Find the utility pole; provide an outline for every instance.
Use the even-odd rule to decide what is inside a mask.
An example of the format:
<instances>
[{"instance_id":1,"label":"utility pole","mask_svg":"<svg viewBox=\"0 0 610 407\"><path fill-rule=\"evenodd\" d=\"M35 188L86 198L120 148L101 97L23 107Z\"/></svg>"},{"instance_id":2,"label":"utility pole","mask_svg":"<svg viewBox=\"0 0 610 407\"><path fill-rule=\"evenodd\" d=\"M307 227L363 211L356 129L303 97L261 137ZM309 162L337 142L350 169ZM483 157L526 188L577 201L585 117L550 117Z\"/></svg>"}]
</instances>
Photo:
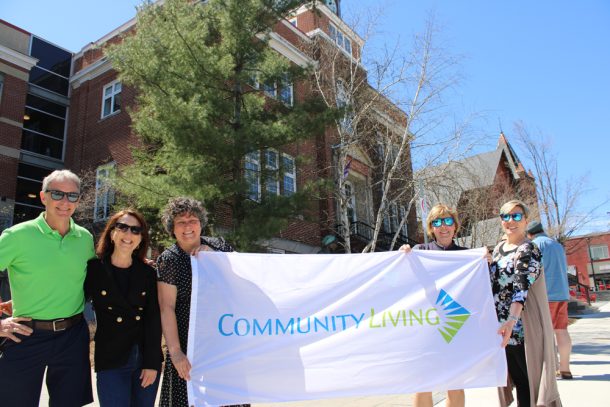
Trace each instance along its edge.
<instances>
[{"instance_id":1,"label":"utility pole","mask_svg":"<svg viewBox=\"0 0 610 407\"><path fill-rule=\"evenodd\" d=\"M590 261L592 277L594 290L595 291L597 290L597 286L595 276L594 264L591 249L591 244L590 246L591 241L591 237L586 237L587 242L588 252Z\"/></svg>"}]
</instances>

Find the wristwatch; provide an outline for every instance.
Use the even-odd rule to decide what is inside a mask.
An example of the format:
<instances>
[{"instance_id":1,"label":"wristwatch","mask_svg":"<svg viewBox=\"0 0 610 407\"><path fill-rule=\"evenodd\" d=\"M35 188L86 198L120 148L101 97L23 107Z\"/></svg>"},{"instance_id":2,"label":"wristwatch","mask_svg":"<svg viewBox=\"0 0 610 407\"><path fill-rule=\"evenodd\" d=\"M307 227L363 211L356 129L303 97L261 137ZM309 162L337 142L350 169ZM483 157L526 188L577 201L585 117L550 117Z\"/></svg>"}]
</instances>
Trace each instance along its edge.
<instances>
[{"instance_id":1,"label":"wristwatch","mask_svg":"<svg viewBox=\"0 0 610 407\"><path fill-rule=\"evenodd\" d=\"M511 321L518 322L519 318L518 317L513 315L509 315L506 321L508 322Z\"/></svg>"}]
</instances>

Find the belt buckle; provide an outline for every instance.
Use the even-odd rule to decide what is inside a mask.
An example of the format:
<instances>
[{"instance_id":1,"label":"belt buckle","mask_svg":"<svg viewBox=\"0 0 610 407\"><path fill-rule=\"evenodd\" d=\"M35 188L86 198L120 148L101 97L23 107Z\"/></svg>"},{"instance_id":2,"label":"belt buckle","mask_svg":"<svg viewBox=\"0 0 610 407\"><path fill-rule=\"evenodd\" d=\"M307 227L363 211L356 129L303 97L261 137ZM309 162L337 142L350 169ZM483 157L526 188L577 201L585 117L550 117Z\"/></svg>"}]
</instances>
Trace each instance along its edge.
<instances>
[{"instance_id":1,"label":"belt buckle","mask_svg":"<svg viewBox=\"0 0 610 407\"><path fill-rule=\"evenodd\" d=\"M63 319L59 319L52 321L53 331L56 332L67 330L66 329L65 325L63 328L59 329L56 327L56 323L60 322L65 321L65 318L61 318Z\"/></svg>"}]
</instances>

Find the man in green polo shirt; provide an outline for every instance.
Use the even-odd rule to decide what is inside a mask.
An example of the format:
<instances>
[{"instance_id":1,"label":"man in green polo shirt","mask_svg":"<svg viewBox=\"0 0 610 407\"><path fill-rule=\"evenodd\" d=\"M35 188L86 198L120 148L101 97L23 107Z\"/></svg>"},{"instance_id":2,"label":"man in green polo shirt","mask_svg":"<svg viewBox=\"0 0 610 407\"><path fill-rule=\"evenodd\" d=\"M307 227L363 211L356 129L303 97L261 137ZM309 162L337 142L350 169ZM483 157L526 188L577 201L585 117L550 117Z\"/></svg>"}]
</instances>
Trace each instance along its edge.
<instances>
[{"instance_id":1,"label":"man in green polo shirt","mask_svg":"<svg viewBox=\"0 0 610 407\"><path fill-rule=\"evenodd\" d=\"M67 170L56 170L44 179L39 196L46 210L36 219L18 224L4 231L0 238L0 270L7 267L12 295L13 317L0 321L0 338L3 342L0 361L0 404L10 406L38 406L43 376L46 368L46 379L51 405L64 406L81 406L92 402L91 375L89 360L89 333L82 314L84 305L83 283L85 278L87 261L95 255L92 236L87 230L75 224L72 217L80 198L80 179L73 173Z\"/></svg>"}]
</instances>

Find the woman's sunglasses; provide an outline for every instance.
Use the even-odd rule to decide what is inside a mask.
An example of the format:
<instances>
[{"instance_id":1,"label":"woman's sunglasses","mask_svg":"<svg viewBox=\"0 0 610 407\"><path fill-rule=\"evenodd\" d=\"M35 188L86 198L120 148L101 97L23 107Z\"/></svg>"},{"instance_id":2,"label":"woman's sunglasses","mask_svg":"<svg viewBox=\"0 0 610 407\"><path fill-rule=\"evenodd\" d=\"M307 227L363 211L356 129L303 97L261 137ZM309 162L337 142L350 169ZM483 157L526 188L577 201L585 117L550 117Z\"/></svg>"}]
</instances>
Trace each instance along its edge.
<instances>
[{"instance_id":1,"label":"woman's sunglasses","mask_svg":"<svg viewBox=\"0 0 610 407\"><path fill-rule=\"evenodd\" d=\"M78 201L80 197L80 194L76 192L65 192L57 190L46 190L44 191L50 193L51 198L56 201L61 201L66 195L69 202L74 203Z\"/></svg>"},{"instance_id":2,"label":"woman's sunglasses","mask_svg":"<svg viewBox=\"0 0 610 407\"><path fill-rule=\"evenodd\" d=\"M142 226L134 226L126 224L120 222L116 222L118 223L115 223L114 227L122 232L126 232L130 230L132 234L137 235L141 234L142 230Z\"/></svg>"},{"instance_id":3,"label":"woman's sunglasses","mask_svg":"<svg viewBox=\"0 0 610 407\"><path fill-rule=\"evenodd\" d=\"M518 222L522 220L523 218L523 213L515 213L513 214L500 214L500 219L501 217L502 221L507 222L511 220L511 218L516 222Z\"/></svg>"},{"instance_id":4,"label":"woman's sunglasses","mask_svg":"<svg viewBox=\"0 0 610 407\"><path fill-rule=\"evenodd\" d=\"M431 225L435 227L440 227L442 224L443 222L446 226L450 226L454 225L454 218L450 217L446 217L444 218L437 218L431 221Z\"/></svg>"}]
</instances>

